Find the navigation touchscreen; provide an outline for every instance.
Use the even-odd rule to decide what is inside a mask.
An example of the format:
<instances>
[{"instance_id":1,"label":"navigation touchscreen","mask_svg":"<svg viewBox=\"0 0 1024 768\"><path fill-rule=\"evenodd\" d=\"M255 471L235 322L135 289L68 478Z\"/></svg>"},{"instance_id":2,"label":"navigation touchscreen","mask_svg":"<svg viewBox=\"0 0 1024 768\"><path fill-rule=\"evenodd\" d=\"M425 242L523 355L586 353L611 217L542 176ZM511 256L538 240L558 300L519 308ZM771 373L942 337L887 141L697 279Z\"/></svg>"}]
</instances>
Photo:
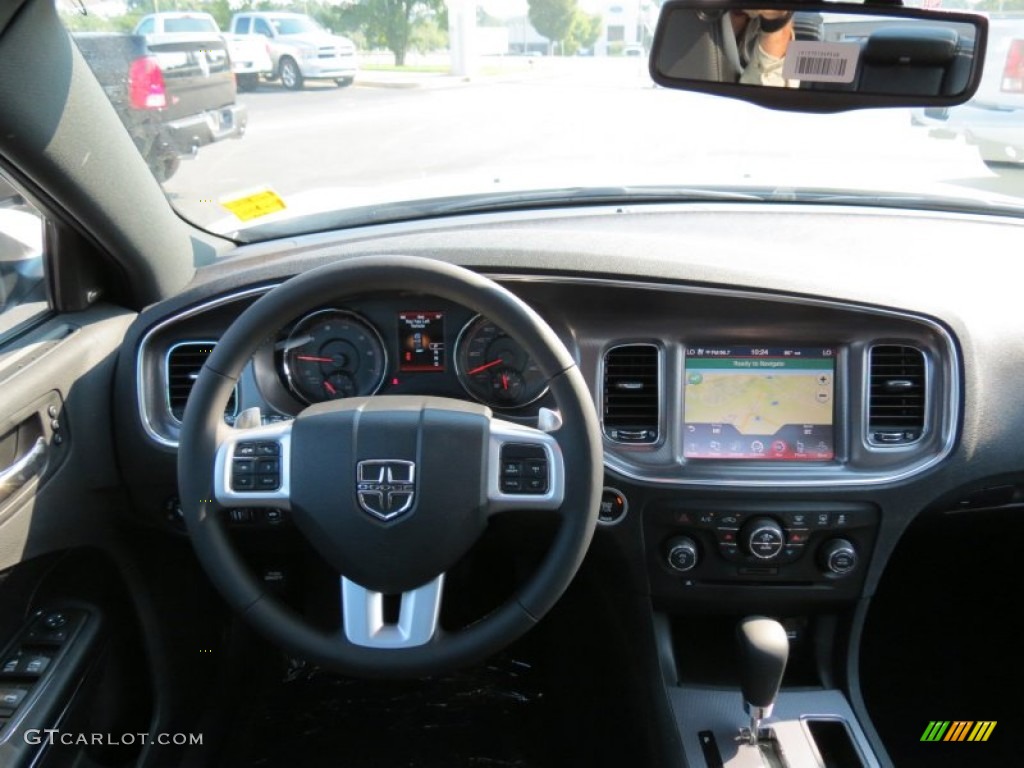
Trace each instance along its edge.
<instances>
[{"instance_id":1,"label":"navigation touchscreen","mask_svg":"<svg viewBox=\"0 0 1024 768\"><path fill-rule=\"evenodd\" d=\"M833 433L835 349L831 347L696 347L686 349L684 400L684 457L698 459L736 459L806 461L830 460L835 456Z\"/></svg>"}]
</instances>

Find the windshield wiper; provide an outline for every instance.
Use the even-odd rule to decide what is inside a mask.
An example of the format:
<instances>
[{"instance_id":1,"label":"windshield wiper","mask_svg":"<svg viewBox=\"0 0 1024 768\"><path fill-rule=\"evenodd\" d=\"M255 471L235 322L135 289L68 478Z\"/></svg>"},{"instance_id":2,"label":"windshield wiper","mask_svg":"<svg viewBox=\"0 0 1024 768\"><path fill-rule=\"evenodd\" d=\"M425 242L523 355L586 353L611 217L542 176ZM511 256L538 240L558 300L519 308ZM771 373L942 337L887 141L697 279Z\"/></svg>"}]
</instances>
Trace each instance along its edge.
<instances>
[{"instance_id":1,"label":"windshield wiper","mask_svg":"<svg viewBox=\"0 0 1024 768\"><path fill-rule=\"evenodd\" d=\"M230 237L243 242L252 242L279 237L376 225L428 220L460 215L498 213L592 206L619 206L718 202L880 207L956 213L976 213L1021 216L1024 209L1010 201L885 191L887 192L790 187L719 187L715 186L683 187L667 186L622 186L566 188L542 190L482 193L378 204L307 214L254 226L232 233Z\"/></svg>"},{"instance_id":2,"label":"windshield wiper","mask_svg":"<svg viewBox=\"0 0 1024 768\"><path fill-rule=\"evenodd\" d=\"M448 205L434 206L440 215L585 205L624 205L634 203L647 204L661 202L671 203L688 202L764 202L767 198L759 192L739 191L735 189L710 187L640 186L614 186L610 187L594 187L518 192L491 193L474 195L466 199L457 200Z\"/></svg>"},{"instance_id":3,"label":"windshield wiper","mask_svg":"<svg viewBox=\"0 0 1024 768\"><path fill-rule=\"evenodd\" d=\"M997 214L1020 216L1024 213L1024 208L1014 202L988 198L981 198L946 195L936 195L889 191L883 192L847 190L801 189L785 188L766 193L764 199L777 202L805 203L819 205L862 206L957 213L983 213L988 215Z\"/></svg>"},{"instance_id":4,"label":"windshield wiper","mask_svg":"<svg viewBox=\"0 0 1024 768\"><path fill-rule=\"evenodd\" d=\"M764 202L771 199L770 195L727 188L703 187L644 186L640 187L615 186L611 187L589 187L476 194L389 203L308 214L275 222L257 225L233 233L233 238L246 242L251 242L302 233L310 233L372 225L431 219L464 214L495 213L582 206L706 202Z\"/></svg>"}]
</instances>

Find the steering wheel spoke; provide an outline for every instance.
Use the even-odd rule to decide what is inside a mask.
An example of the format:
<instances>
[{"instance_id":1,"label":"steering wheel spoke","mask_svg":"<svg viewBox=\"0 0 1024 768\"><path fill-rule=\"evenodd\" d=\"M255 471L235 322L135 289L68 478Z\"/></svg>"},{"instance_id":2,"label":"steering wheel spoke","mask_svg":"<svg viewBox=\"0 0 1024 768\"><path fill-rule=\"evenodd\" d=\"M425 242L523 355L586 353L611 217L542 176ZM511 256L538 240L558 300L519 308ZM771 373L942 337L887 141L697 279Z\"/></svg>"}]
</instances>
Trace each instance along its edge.
<instances>
[{"instance_id":1,"label":"steering wheel spoke","mask_svg":"<svg viewBox=\"0 0 1024 768\"><path fill-rule=\"evenodd\" d=\"M341 612L345 638L354 645L376 649L402 649L425 645L435 637L438 627L444 580L444 573L424 585L397 595L388 595L368 589L345 577L341 577ZM389 612L386 605L387 600L394 601L393 610Z\"/></svg>"},{"instance_id":2,"label":"steering wheel spoke","mask_svg":"<svg viewBox=\"0 0 1024 768\"><path fill-rule=\"evenodd\" d=\"M508 510L540 510L557 511L562 508L565 495L565 464L559 443L552 435L542 430L499 419L491 419L489 432L487 470L487 514L494 514Z\"/></svg>"},{"instance_id":3,"label":"steering wheel spoke","mask_svg":"<svg viewBox=\"0 0 1024 768\"><path fill-rule=\"evenodd\" d=\"M231 429L219 442L215 456L214 491L217 502L224 507L271 507L281 509L290 509L291 470L290 463L292 421L284 421L246 429Z\"/></svg>"}]
</instances>

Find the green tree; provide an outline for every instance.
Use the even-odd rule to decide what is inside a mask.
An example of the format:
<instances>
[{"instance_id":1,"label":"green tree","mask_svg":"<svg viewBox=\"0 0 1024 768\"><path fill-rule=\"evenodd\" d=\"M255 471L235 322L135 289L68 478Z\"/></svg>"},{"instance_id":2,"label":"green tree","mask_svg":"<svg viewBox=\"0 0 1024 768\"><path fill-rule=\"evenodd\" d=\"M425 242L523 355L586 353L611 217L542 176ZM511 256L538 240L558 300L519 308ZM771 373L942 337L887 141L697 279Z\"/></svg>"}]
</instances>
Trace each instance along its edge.
<instances>
[{"instance_id":1,"label":"green tree","mask_svg":"<svg viewBox=\"0 0 1024 768\"><path fill-rule=\"evenodd\" d=\"M424 22L431 21L440 29L447 29L447 15L443 0L362 0L352 10L352 15L358 17L365 32L367 42L371 45L381 44L393 53L395 66L404 66L407 52L411 46L415 27Z\"/></svg>"},{"instance_id":2,"label":"green tree","mask_svg":"<svg viewBox=\"0 0 1024 768\"><path fill-rule=\"evenodd\" d=\"M578 10L577 0L528 0L530 22L539 34L548 39L552 43L564 41L569 33Z\"/></svg>"},{"instance_id":3,"label":"green tree","mask_svg":"<svg viewBox=\"0 0 1024 768\"><path fill-rule=\"evenodd\" d=\"M410 37L410 47L421 54L425 54L440 50L446 49L449 43L448 30L440 26L435 18L428 18L420 20L414 24Z\"/></svg>"},{"instance_id":4,"label":"green tree","mask_svg":"<svg viewBox=\"0 0 1024 768\"><path fill-rule=\"evenodd\" d=\"M599 38L602 30L602 18L600 14L589 14L578 8L564 42L564 49L567 54L572 55L576 53L581 49L592 49Z\"/></svg>"}]
</instances>

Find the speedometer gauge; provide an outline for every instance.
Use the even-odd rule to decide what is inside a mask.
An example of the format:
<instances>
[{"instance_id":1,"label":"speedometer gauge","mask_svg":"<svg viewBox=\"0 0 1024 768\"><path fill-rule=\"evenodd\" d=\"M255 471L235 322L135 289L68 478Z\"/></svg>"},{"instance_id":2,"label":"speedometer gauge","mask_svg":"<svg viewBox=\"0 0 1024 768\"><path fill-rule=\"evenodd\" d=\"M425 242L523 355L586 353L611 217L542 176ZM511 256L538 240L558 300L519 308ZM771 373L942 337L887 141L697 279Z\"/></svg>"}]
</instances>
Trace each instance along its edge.
<instances>
[{"instance_id":1,"label":"speedometer gauge","mask_svg":"<svg viewBox=\"0 0 1024 768\"><path fill-rule=\"evenodd\" d=\"M301 319L294 327L284 345L283 364L285 377L289 387L300 400L309 404L327 400L375 394L382 385L386 370L386 352L379 333L366 321L349 311L329 309L315 312Z\"/></svg>"},{"instance_id":2,"label":"speedometer gauge","mask_svg":"<svg viewBox=\"0 0 1024 768\"><path fill-rule=\"evenodd\" d=\"M532 403L547 392L547 381L537 365L519 343L498 326L486 318L478 316L463 328L456 343L457 374L460 382L469 394L479 401L496 408L518 408Z\"/></svg>"}]
</instances>

